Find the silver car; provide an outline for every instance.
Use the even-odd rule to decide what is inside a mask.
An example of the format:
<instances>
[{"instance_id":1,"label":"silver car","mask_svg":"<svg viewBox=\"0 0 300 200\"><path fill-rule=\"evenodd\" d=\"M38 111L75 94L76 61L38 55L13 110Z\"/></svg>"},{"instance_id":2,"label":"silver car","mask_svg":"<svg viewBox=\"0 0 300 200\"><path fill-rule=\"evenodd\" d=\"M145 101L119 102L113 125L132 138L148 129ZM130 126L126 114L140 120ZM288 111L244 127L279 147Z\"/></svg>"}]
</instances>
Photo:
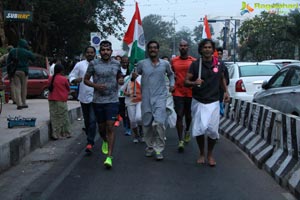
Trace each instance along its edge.
<instances>
[{"instance_id":1,"label":"silver car","mask_svg":"<svg viewBox=\"0 0 300 200\"><path fill-rule=\"evenodd\" d=\"M272 108L280 111L284 113L292 114L300 116L300 64L291 64L284 67L272 77L269 81L265 81L262 86L263 90L255 94L253 101L262 104L266 105Z\"/></svg>"},{"instance_id":2,"label":"silver car","mask_svg":"<svg viewBox=\"0 0 300 200\"><path fill-rule=\"evenodd\" d=\"M300 61L299 60L285 59L274 59L270 60L265 60L261 62L266 62L273 63L279 65L280 69L281 68L289 64L300 64Z\"/></svg>"}]
</instances>

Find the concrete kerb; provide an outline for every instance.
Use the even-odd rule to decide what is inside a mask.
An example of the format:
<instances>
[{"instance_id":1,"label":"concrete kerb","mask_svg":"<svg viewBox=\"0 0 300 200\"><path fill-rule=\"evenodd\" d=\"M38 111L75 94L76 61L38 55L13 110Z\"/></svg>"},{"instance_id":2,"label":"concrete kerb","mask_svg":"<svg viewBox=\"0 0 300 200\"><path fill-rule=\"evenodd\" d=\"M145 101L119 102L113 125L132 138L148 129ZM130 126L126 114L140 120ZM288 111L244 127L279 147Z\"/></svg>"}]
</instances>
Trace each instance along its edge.
<instances>
[{"instance_id":1,"label":"concrete kerb","mask_svg":"<svg viewBox=\"0 0 300 200\"><path fill-rule=\"evenodd\" d=\"M297 123L297 117L293 115L283 115L282 120L283 118L283 127L282 131L283 139L282 147L285 151L286 155L285 159L281 162L280 167L275 173L275 179L279 181L282 185L287 186L292 173L296 170L295 167L299 161L299 132L296 132L297 128L300 124L299 122Z\"/></svg>"},{"instance_id":2,"label":"concrete kerb","mask_svg":"<svg viewBox=\"0 0 300 200\"><path fill-rule=\"evenodd\" d=\"M300 198L300 163L298 159L297 166L296 164L295 168L291 174L291 175L288 181L288 186L291 191L299 198ZM300 141L300 120L297 120L296 123L296 129L293 130L298 134L296 134L297 138L297 142L298 141ZM298 146L298 151L296 153L298 154L298 158L300 158L300 142L299 142L297 148Z\"/></svg>"},{"instance_id":3,"label":"concrete kerb","mask_svg":"<svg viewBox=\"0 0 300 200\"><path fill-rule=\"evenodd\" d=\"M270 158L273 152L274 147L272 144L272 136L274 128L275 123L276 111L264 106L263 111L260 129L259 133L262 139L259 144L258 144L253 148L250 150L250 154L253 155L252 160L257 164L260 169L269 157Z\"/></svg>"},{"instance_id":4,"label":"concrete kerb","mask_svg":"<svg viewBox=\"0 0 300 200\"><path fill-rule=\"evenodd\" d=\"M300 196L300 164L299 160L300 156L300 118L296 116L281 113L268 107L253 103L247 104L250 102L235 103L238 101L232 98L231 105L227 105L227 113L221 118L220 133L235 142L241 149L245 151L258 167L267 171L279 184L288 189L299 198ZM240 119L236 119L239 115Z\"/></svg>"},{"instance_id":5,"label":"concrete kerb","mask_svg":"<svg viewBox=\"0 0 300 200\"><path fill-rule=\"evenodd\" d=\"M241 117L240 118L241 112L241 105L242 101L240 100L235 100L234 107L233 105L233 110L231 122L227 127L222 127L225 128L220 130L223 131L223 135L224 133L228 139L231 131L238 126L239 122ZM226 135L228 133L229 135Z\"/></svg>"},{"instance_id":6,"label":"concrete kerb","mask_svg":"<svg viewBox=\"0 0 300 200\"><path fill-rule=\"evenodd\" d=\"M233 126L224 131L228 133L227 137L231 140L233 141L235 140L235 136L240 132L240 130L244 128L245 123L245 119L247 107L247 103L243 101L239 100L238 99L237 110L237 114L235 116L235 122ZM249 103L248 104L249 106Z\"/></svg>"},{"instance_id":7,"label":"concrete kerb","mask_svg":"<svg viewBox=\"0 0 300 200\"><path fill-rule=\"evenodd\" d=\"M24 132L17 137L7 142L0 145L0 173L19 163L21 159L37 148L39 148L44 145L49 141L49 135L51 128L49 119L46 123L42 124L37 127ZM80 106L69 110L68 112L70 121L72 123L78 118L82 116L81 110Z\"/></svg>"},{"instance_id":8,"label":"concrete kerb","mask_svg":"<svg viewBox=\"0 0 300 200\"><path fill-rule=\"evenodd\" d=\"M256 118L257 113L255 111L257 104L255 104L251 103L249 109L245 125L245 129L237 136L237 140L236 142L241 149L245 151L246 144L255 136L255 132L257 125L257 116Z\"/></svg>"}]
</instances>

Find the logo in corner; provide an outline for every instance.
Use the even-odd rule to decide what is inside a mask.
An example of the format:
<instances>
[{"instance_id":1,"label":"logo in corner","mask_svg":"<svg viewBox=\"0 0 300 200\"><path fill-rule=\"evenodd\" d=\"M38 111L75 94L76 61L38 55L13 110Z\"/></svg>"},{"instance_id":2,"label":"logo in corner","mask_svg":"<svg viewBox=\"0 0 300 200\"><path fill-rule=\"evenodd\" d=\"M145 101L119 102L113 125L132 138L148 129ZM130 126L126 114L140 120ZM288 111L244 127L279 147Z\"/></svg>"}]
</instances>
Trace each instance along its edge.
<instances>
[{"instance_id":1,"label":"logo in corner","mask_svg":"<svg viewBox=\"0 0 300 200\"><path fill-rule=\"evenodd\" d=\"M250 5L243 1L242 4L242 6L240 14L243 15L247 13L253 12L254 10Z\"/></svg>"}]
</instances>

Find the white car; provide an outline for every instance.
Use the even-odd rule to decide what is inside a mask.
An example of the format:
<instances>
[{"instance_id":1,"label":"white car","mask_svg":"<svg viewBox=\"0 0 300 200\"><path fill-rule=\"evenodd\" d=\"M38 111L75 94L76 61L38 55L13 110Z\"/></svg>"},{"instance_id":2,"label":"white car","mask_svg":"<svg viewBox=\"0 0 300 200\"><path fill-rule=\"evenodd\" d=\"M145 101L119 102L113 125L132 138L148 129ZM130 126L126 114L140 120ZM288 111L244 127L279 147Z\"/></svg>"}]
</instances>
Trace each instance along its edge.
<instances>
[{"instance_id":1,"label":"white car","mask_svg":"<svg viewBox=\"0 0 300 200\"><path fill-rule=\"evenodd\" d=\"M257 92L262 90L262 83L266 80L268 80L280 69L278 65L272 63L256 62L239 62L235 63L230 63L226 64L228 69L230 82L228 86L229 93L231 97L247 101L252 101L253 95Z\"/></svg>"}]
</instances>

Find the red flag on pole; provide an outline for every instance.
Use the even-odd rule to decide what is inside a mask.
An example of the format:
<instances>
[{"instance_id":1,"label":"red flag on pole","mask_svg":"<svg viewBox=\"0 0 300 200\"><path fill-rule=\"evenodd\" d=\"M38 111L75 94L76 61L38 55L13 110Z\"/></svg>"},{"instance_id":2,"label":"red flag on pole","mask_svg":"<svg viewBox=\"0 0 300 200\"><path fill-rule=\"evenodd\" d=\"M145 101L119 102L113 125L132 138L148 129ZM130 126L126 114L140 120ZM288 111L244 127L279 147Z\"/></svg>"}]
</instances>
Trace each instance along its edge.
<instances>
[{"instance_id":1,"label":"red flag on pole","mask_svg":"<svg viewBox=\"0 0 300 200\"><path fill-rule=\"evenodd\" d=\"M123 41L129 46L129 51L130 65L129 70L131 71L137 61L141 60L145 58L145 43L144 32L142 26L142 21L140 15L138 4L136 1L136 9L127 31L125 34Z\"/></svg>"},{"instance_id":2,"label":"red flag on pole","mask_svg":"<svg viewBox=\"0 0 300 200\"><path fill-rule=\"evenodd\" d=\"M210 28L208 22L207 16L205 14L203 26L202 39L209 38L207 39L211 39L211 35Z\"/></svg>"}]
</instances>

